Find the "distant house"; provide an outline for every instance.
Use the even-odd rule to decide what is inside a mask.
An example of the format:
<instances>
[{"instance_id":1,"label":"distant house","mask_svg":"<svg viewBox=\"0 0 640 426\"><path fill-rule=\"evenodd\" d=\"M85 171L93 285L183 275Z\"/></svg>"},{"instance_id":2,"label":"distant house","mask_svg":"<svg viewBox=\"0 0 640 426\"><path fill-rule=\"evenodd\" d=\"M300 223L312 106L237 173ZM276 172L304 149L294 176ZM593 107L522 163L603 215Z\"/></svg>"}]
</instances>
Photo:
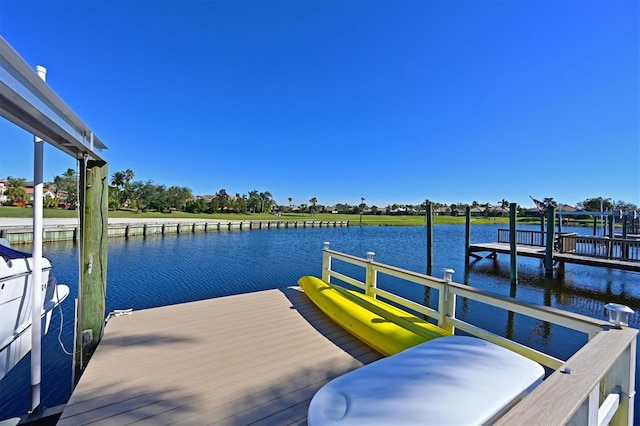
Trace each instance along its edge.
<instances>
[{"instance_id":1,"label":"distant house","mask_svg":"<svg viewBox=\"0 0 640 426\"><path fill-rule=\"evenodd\" d=\"M58 199L58 206L61 207L71 207L69 206L71 205L67 206L67 203L68 195L66 191L63 191L59 190L56 194L56 195Z\"/></svg>"},{"instance_id":2,"label":"distant house","mask_svg":"<svg viewBox=\"0 0 640 426\"><path fill-rule=\"evenodd\" d=\"M433 211L434 215L443 216L450 216L452 215L452 211L450 207L445 205L438 208Z\"/></svg>"},{"instance_id":3,"label":"distant house","mask_svg":"<svg viewBox=\"0 0 640 426\"><path fill-rule=\"evenodd\" d=\"M568 212L573 213L579 211L577 208L569 205L559 204L556 209L556 212Z\"/></svg>"},{"instance_id":4,"label":"distant house","mask_svg":"<svg viewBox=\"0 0 640 426\"><path fill-rule=\"evenodd\" d=\"M570 213L579 212L580 210L573 206L562 204L558 204L556 207L556 213L561 212ZM540 216L540 210L536 207L531 208L523 209L523 215L531 217Z\"/></svg>"},{"instance_id":5,"label":"distant house","mask_svg":"<svg viewBox=\"0 0 640 426\"><path fill-rule=\"evenodd\" d=\"M406 207L398 207L398 208L390 210L387 214L394 215L408 215L415 214L418 212L415 209Z\"/></svg>"},{"instance_id":6,"label":"distant house","mask_svg":"<svg viewBox=\"0 0 640 426\"><path fill-rule=\"evenodd\" d=\"M510 208L508 207L496 206L492 208L492 215L497 216L508 216L510 211Z\"/></svg>"},{"instance_id":7,"label":"distant house","mask_svg":"<svg viewBox=\"0 0 640 426\"><path fill-rule=\"evenodd\" d=\"M52 198L56 198L56 193L51 190L48 188L42 188L42 197L43 199ZM29 199L28 203L30 204L32 202L33 198L33 194L34 190L33 186L29 186L24 189L27 193L29 195Z\"/></svg>"},{"instance_id":8,"label":"distant house","mask_svg":"<svg viewBox=\"0 0 640 426\"><path fill-rule=\"evenodd\" d=\"M535 207L531 208L527 208L522 210L524 216L527 217L535 217L540 216L541 213L539 209Z\"/></svg>"},{"instance_id":9,"label":"distant house","mask_svg":"<svg viewBox=\"0 0 640 426\"><path fill-rule=\"evenodd\" d=\"M479 206L475 207L472 207L470 210L470 215L473 216L477 217L480 216L485 216L486 212L485 209Z\"/></svg>"},{"instance_id":10,"label":"distant house","mask_svg":"<svg viewBox=\"0 0 640 426\"><path fill-rule=\"evenodd\" d=\"M48 188L43 188L43 198L56 198L56 193L54 192ZM26 187L25 189L28 195L30 200L33 200L34 188L32 187Z\"/></svg>"},{"instance_id":11,"label":"distant house","mask_svg":"<svg viewBox=\"0 0 640 426\"><path fill-rule=\"evenodd\" d=\"M8 199L6 195L5 194L5 190L8 185L8 181L4 180L0 180L0 204L2 204L8 201Z\"/></svg>"}]
</instances>

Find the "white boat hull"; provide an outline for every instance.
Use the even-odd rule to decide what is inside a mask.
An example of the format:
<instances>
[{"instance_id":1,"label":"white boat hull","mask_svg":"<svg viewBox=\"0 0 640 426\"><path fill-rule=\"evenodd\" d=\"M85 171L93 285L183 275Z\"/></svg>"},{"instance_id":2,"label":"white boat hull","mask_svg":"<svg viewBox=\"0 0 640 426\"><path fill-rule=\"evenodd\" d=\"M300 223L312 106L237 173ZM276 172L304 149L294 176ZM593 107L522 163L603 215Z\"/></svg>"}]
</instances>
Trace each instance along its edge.
<instances>
[{"instance_id":1,"label":"white boat hull","mask_svg":"<svg viewBox=\"0 0 640 426\"><path fill-rule=\"evenodd\" d=\"M31 350L32 310L32 258L7 259L0 256L0 380ZM42 281L40 286L42 293L43 306L40 307L43 324L43 334L47 333L53 309L69 295L69 286L59 284L51 274L51 263L43 257L42 262Z\"/></svg>"}]
</instances>

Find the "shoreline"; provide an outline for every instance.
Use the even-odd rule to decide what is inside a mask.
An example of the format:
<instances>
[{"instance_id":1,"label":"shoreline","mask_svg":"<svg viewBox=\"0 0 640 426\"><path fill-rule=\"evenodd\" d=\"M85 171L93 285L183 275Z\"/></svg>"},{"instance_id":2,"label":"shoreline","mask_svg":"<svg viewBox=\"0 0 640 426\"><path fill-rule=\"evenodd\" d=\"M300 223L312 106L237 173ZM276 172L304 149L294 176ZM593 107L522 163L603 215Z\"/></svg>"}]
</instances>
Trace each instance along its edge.
<instances>
[{"instance_id":1,"label":"shoreline","mask_svg":"<svg viewBox=\"0 0 640 426\"><path fill-rule=\"evenodd\" d=\"M349 227L349 221L248 221L239 220L231 221L178 218L171 219L165 218L152 219L134 218L115 218L109 219L106 231L108 238L116 238L145 237L153 235L160 235L217 232L222 232L236 230L263 230L293 228ZM70 241L77 241L80 237L80 227L78 218L52 218L43 220L43 242ZM33 242L33 220L28 218L13 218L9 220L3 220L0 224L0 238L6 239L10 244L29 244Z\"/></svg>"},{"instance_id":2,"label":"shoreline","mask_svg":"<svg viewBox=\"0 0 640 426\"><path fill-rule=\"evenodd\" d=\"M205 219L173 218L174 219L164 218L108 218L108 225L116 225L120 224L127 225L131 224L170 223L216 223L241 222L241 220L233 220ZM43 218L43 227L79 226L79 218ZM29 227L33 225L33 218L0 218L0 228L17 227Z\"/></svg>"}]
</instances>

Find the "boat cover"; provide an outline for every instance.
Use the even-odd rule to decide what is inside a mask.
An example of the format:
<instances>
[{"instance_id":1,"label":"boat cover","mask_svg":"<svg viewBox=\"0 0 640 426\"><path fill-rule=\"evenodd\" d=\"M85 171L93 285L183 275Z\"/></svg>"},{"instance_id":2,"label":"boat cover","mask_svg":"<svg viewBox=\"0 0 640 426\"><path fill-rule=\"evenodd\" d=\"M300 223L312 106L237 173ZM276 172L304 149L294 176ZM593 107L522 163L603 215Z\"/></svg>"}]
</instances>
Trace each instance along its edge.
<instances>
[{"instance_id":1,"label":"boat cover","mask_svg":"<svg viewBox=\"0 0 640 426\"><path fill-rule=\"evenodd\" d=\"M309 426L334 425L476 425L492 423L541 382L545 371L541 365L527 358L494 344L477 338L464 336L439 337L418 345L392 356L374 362L330 381L315 394L308 409L308 422Z\"/></svg>"},{"instance_id":2,"label":"boat cover","mask_svg":"<svg viewBox=\"0 0 640 426\"><path fill-rule=\"evenodd\" d=\"M0 244L0 256L8 260L9 259L28 258L33 257L31 253L22 252L11 248L2 244Z\"/></svg>"}]
</instances>

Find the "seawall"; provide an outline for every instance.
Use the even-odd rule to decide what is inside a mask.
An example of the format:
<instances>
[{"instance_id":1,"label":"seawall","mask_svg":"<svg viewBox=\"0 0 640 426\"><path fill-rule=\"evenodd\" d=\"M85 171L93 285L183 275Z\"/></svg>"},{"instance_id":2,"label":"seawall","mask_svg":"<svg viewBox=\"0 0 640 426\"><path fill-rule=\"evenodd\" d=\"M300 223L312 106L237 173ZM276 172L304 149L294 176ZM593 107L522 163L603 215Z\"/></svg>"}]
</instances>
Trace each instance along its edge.
<instances>
[{"instance_id":1,"label":"seawall","mask_svg":"<svg viewBox=\"0 0 640 426\"><path fill-rule=\"evenodd\" d=\"M259 230L297 228L332 227L349 227L349 221L316 221L312 220L298 221L246 221L198 220L178 219L174 220L166 219L152 220L126 219L109 220L108 231L109 238L124 238L187 233L214 232L237 230ZM67 241L74 241L78 239L79 233L79 226L76 220L52 219L45 219L43 229L43 238L44 242ZM4 238L12 244L28 244L33 242L33 233L30 219L18 220L0 219L0 238Z\"/></svg>"}]
</instances>

